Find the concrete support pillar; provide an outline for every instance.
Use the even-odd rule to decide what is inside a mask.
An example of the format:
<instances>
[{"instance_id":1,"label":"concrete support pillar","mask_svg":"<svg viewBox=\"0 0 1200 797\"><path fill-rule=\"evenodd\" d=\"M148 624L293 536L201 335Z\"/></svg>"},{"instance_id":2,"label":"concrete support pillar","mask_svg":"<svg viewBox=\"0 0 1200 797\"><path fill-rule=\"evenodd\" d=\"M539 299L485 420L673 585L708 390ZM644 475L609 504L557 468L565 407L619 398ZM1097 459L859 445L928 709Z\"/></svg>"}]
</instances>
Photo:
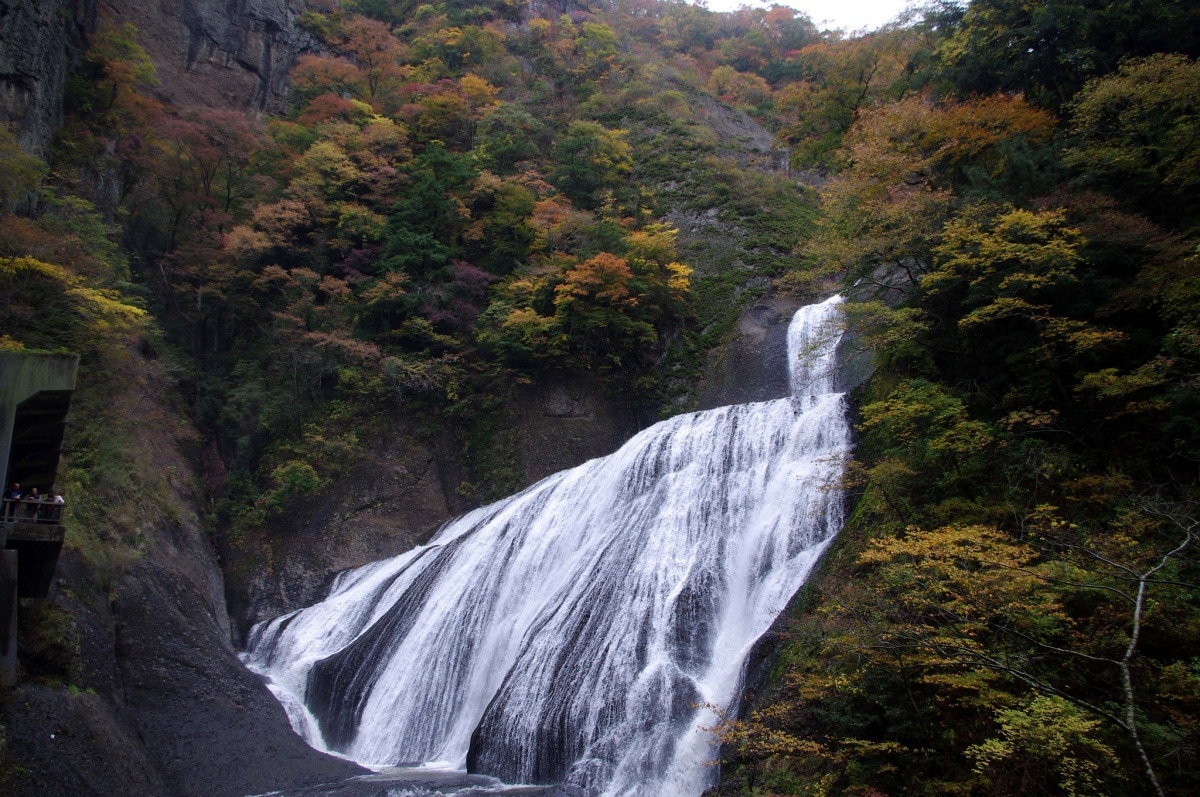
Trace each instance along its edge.
<instances>
[{"instance_id":1,"label":"concrete support pillar","mask_svg":"<svg viewBox=\"0 0 1200 797\"><path fill-rule=\"evenodd\" d=\"M17 626L18 604L18 552L14 550L0 550L0 684L7 686L15 683L17 672Z\"/></svg>"}]
</instances>

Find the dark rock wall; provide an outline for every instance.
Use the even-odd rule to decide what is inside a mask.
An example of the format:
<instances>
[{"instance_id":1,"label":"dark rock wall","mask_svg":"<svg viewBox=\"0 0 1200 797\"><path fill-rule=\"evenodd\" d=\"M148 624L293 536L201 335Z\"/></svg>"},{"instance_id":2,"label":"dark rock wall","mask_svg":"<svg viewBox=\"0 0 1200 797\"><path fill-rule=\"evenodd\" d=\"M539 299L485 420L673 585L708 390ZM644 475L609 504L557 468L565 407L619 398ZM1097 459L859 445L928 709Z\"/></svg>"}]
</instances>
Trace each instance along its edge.
<instances>
[{"instance_id":1,"label":"dark rock wall","mask_svg":"<svg viewBox=\"0 0 1200 797\"><path fill-rule=\"evenodd\" d=\"M295 24L305 7L304 0L0 0L0 122L13 128L22 147L43 157L62 122L64 85L72 63L79 57L101 20L117 24L132 23L137 29L137 39L154 61L159 77L158 95L176 106L230 107L252 111L282 111L286 108L288 71L302 53L316 48L318 42Z\"/></svg>"},{"instance_id":2,"label":"dark rock wall","mask_svg":"<svg viewBox=\"0 0 1200 797\"><path fill-rule=\"evenodd\" d=\"M48 152L50 141L62 122L62 99L66 78L72 63L81 51L87 37L95 28L97 17L97 0L0 0L0 122L13 129L19 142L26 151L43 156Z\"/></svg>"},{"instance_id":3,"label":"dark rock wall","mask_svg":"<svg viewBox=\"0 0 1200 797\"><path fill-rule=\"evenodd\" d=\"M710 358L699 389L698 409L707 409L735 404L776 399L788 395L789 387L787 352L787 327L802 302L790 297L766 297L746 307L739 316L736 337L716 350Z\"/></svg>"},{"instance_id":4,"label":"dark rock wall","mask_svg":"<svg viewBox=\"0 0 1200 797\"><path fill-rule=\"evenodd\" d=\"M406 424L400 423L376 442L354 468L314 498L293 508L287 515L273 517L265 537L245 541L228 553L228 593L230 610L237 622L237 636L241 640L252 624L312 604L321 599L335 574L343 570L394 556L428 540L438 528L455 514L447 495L458 484L446 474L444 459L434 448L419 440Z\"/></svg>"},{"instance_id":5,"label":"dark rock wall","mask_svg":"<svg viewBox=\"0 0 1200 797\"><path fill-rule=\"evenodd\" d=\"M317 47L316 41L296 25L296 18L306 9L303 0L107 0L106 5L115 21L132 23L139 30L138 39L157 66L161 97L178 106L230 107L254 111L266 110L277 112L285 109L287 93L287 73L301 53Z\"/></svg>"},{"instance_id":6,"label":"dark rock wall","mask_svg":"<svg viewBox=\"0 0 1200 797\"><path fill-rule=\"evenodd\" d=\"M205 583L216 578L215 563L194 545L160 539L112 590L108 606L78 562L64 562L69 572L57 582L55 600L74 614L80 631L85 674L73 690L26 682L9 695L0 717L7 730L9 760L20 768L11 781L12 797L58 797L62 795L230 797L331 781L362 773L357 767L315 752L292 732L283 711L258 678L242 668L229 642L223 612L214 615Z\"/></svg>"},{"instance_id":7,"label":"dark rock wall","mask_svg":"<svg viewBox=\"0 0 1200 797\"><path fill-rule=\"evenodd\" d=\"M613 452L637 432L657 420L651 408L636 406L613 395L597 381L577 377L551 378L540 384L517 386L510 404L515 426L515 453L525 484L531 484L554 473Z\"/></svg>"}]
</instances>

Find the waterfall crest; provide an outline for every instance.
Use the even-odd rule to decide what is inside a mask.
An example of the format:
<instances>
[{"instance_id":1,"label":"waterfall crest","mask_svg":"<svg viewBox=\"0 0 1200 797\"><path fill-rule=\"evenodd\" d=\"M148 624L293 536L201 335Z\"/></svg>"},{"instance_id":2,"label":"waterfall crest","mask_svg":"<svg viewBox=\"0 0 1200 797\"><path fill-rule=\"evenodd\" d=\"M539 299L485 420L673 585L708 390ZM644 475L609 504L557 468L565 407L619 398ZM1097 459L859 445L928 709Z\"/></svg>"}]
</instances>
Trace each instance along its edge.
<instances>
[{"instance_id":1,"label":"waterfall crest","mask_svg":"<svg viewBox=\"0 0 1200 797\"><path fill-rule=\"evenodd\" d=\"M374 766L433 761L494 776L508 783L570 783L596 795L698 795L716 773L702 763L715 755L706 730L716 719L702 704L726 706L735 698L744 657L802 583L841 523L842 504L836 485L850 444L843 397L835 391L838 297L800 310L789 329L792 397L678 416L646 429L613 454L553 475L518 494L451 521L425 547L339 575L324 602L254 627L243 661L268 679L296 728L310 744Z\"/></svg>"}]
</instances>

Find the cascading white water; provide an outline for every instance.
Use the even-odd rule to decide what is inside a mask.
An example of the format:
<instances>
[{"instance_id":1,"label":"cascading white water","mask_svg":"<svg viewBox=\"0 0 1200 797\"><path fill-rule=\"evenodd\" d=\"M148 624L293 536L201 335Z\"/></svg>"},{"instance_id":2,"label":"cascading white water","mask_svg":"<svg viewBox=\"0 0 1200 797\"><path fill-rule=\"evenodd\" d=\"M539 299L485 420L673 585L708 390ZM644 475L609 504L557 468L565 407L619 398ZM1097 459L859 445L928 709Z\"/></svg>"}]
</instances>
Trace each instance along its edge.
<instances>
[{"instance_id":1,"label":"cascading white water","mask_svg":"<svg viewBox=\"0 0 1200 797\"><path fill-rule=\"evenodd\" d=\"M431 542L404 555L341 574L322 603L254 627L244 662L266 677L299 733L311 744L372 766L431 761L494 776L508 783L570 783L596 795L696 797L714 778L711 705L728 706L735 699L745 655L804 581L822 550L841 526L842 501L836 486L850 445L843 396L835 392L838 297L799 310L788 331L793 397L678 416L641 432L613 454L554 475L507 499L478 509L446 525Z\"/></svg>"}]
</instances>

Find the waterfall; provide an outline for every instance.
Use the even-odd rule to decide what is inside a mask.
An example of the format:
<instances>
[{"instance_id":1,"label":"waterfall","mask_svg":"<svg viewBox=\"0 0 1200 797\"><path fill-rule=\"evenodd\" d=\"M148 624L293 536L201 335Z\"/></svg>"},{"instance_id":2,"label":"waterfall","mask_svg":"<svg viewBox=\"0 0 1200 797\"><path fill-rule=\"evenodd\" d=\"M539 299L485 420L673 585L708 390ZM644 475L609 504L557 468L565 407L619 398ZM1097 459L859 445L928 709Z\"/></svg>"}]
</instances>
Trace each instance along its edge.
<instances>
[{"instance_id":1,"label":"waterfall","mask_svg":"<svg viewBox=\"0 0 1200 797\"><path fill-rule=\"evenodd\" d=\"M322 603L255 626L243 660L266 678L300 734L312 745L375 767L422 762L492 775L507 783L568 783L592 795L696 796L715 779L712 706L727 707L736 699L744 658L804 580L843 521L837 483L850 442L843 397L835 391L838 297L799 310L789 329L792 397L677 416L641 432L613 454L555 474L519 493L450 522L427 544L398 557L342 573Z\"/></svg>"}]
</instances>

